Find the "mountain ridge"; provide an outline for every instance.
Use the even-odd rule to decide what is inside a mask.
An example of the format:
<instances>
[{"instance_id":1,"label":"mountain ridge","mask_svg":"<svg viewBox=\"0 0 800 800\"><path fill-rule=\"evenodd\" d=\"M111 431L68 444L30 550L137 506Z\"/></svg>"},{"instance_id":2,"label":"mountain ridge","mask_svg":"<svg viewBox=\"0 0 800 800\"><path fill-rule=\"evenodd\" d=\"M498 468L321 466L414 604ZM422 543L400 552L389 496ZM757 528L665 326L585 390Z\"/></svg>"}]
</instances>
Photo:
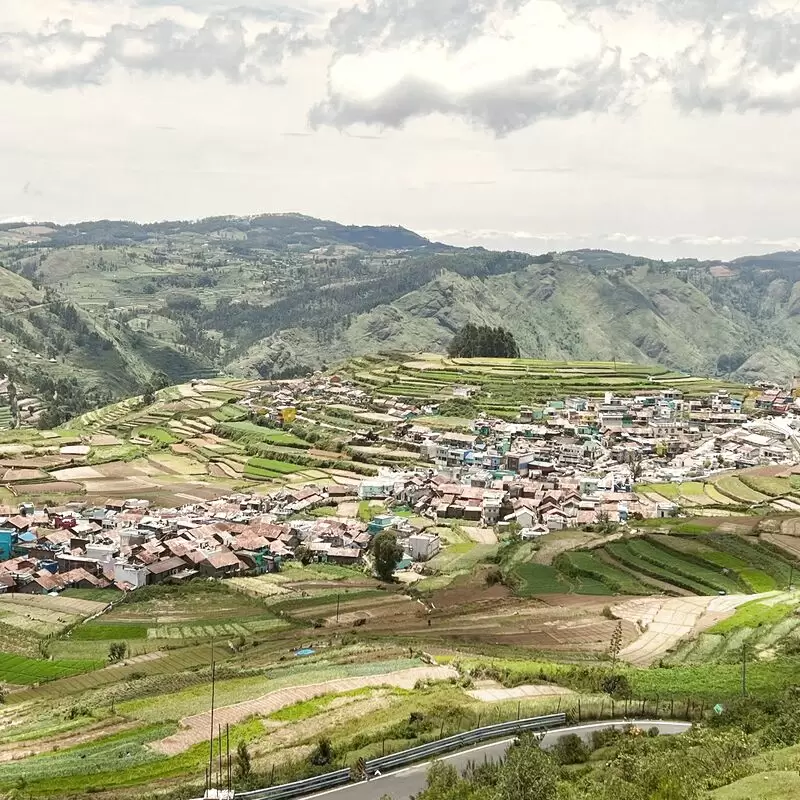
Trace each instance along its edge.
<instances>
[{"instance_id":1,"label":"mountain ridge","mask_svg":"<svg viewBox=\"0 0 800 800\"><path fill-rule=\"evenodd\" d=\"M164 372L173 381L220 372L267 377L292 376L378 350L444 351L454 332L467 322L511 328L524 356L554 360L593 359L656 363L685 372L757 380L789 381L800 369L800 253L779 252L723 261L663 261L606 250L586 249L538 254L456 247L436 242L403 227L346 225L301 214L263 214L149 223L100 220L67 225L15 223L0 224L0 276L31 300L20 313L0 321L0 337L19 350L18 369L22 373L49 353L61 370L88 386L103 387L115 395L137 390L152 372ZM0 360L10 355L0 342Z\"/></svg>"}]
</instances>

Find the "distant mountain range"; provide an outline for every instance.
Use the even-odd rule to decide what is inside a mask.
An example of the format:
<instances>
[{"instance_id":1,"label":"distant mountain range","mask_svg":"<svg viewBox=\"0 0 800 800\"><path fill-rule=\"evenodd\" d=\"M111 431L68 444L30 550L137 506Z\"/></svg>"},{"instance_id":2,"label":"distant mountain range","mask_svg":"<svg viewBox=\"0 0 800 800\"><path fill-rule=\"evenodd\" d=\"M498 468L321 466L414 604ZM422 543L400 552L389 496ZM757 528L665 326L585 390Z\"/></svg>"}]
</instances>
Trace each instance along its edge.
<instances>
[{"instance_id":1,"label":"distant mountain range","mask_svg":"<svg viewBox=\"0 0 800 800\"><path fill-rule=\"evenodd\" d=\"M652 362L692 373L784 381L800 371L800 253L777 253L725 262L659 261L606 251L584 250L538 255L442 245L400 227L349 226L292 213L143 224L107 220L69 225L8 223L0 226L0 357L35 384L46 374L74 376L84 385L98 385L117 395L134 391L156 370L175 380L218 372L286 376L329 365L352 355L388 350L443 351L456 330L468 321L511 328L524 357Z\"/></svg>"}]
</instances>

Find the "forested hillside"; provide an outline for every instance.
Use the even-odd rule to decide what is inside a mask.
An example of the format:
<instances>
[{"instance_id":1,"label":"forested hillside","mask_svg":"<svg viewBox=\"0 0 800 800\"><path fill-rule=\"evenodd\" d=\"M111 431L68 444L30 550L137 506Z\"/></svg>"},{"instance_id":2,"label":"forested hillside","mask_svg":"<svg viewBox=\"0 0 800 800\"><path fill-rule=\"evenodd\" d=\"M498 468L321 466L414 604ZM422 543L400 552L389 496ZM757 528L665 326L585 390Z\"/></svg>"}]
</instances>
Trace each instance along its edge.
<instances>
[{"instance_id":1,"label":"forested hillside","mask_svg":"<svg viewBox=\"0 0 800 800\"><path fill-rule=\"evenodd\" d=\"M277 377L294 375L334 363L350 355L386 350L446 351L457 331L467 324L507 328L524 356L552 359L594 359L654 362L691 373L785 380L800 371L800 253L753 257L726 264L689 261L661 262L602 251L580 251L536 256L440 246L402 228L346 226L295 214L150 224L102 221L68 226L7 224L0 227L0 280L9 286L2 299L8 313L0 314L0 357L9 368L42 383L46 376L75 379L82 388L113 395L135 392L157 371L176 381L221 372Z\"/></svg>"}]
</instances>

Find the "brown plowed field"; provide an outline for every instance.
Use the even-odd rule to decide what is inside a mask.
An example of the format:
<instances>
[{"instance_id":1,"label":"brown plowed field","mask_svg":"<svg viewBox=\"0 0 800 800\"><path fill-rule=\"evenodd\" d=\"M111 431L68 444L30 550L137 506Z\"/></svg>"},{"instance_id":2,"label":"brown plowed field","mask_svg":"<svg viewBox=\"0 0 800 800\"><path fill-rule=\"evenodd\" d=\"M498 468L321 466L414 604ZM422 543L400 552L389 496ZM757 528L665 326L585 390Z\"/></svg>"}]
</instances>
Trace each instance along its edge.
<instances>
[{"instance_id":1,"label":"brown plowed field","mask_svg":"<svg viewBox=\"0 0 800 800\"><path fill-rule=\"evenodd\" d=\"M800 536L783 534L763 534L761 538L765 541L775 545L785 552L788 557L792 559L800 559Z\"/></svg>"}]
</instances>

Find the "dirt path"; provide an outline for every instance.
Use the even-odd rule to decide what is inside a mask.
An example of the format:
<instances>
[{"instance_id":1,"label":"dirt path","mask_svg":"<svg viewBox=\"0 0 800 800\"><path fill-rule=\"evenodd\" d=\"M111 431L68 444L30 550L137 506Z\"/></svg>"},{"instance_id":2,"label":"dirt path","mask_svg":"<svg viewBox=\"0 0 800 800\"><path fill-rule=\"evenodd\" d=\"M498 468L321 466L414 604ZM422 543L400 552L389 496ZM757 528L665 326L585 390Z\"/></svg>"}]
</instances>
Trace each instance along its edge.
<instances>
[{"instance_id":1,"label":"dirt path","mask_svg":"<svg viewBox=\"0 0 800 800\"><path fill-rule=\"evenodd\" d=\"M436 666L432 667L418 667L389 673L331 680L326 682L280 689L252 700L216 709L214 717L215 725L235 724L255 715L266 716L280 709L321 695L344 692L366 687L389 685L412 690L418 680L444 680L458 676L456 670L451 667ZM207 739L210 723L210 711L181 719L181 730L152 745L154 749L167 755L175 755Z\"/></svg>"},{"instance_id":2,"label":"dirt path","mask_svg":"<svg viewBox=\"0 0 800 800\"><path fill-rule=\"evenodd\" d=\"M639 625L643 632L638 638L620 652L620 659L637 666L649 666L684 638L694 633L698 633L730 615L738 605L760 597L759 595L727 595L719 596L664 598L644 598L631 600L613 607L612 611L616 616Z\"/></svg>"},{"instance_id":3,"label":"dirt path","mask_svg":"<svg viewBox=\"0 0 800 800\"><path fill-rule=\"evenodd\" d=\"M479 684L477 688L466 692L469 696L483 702L497 702L573 694L572 690L563 687L552 685L523 685L512 688L506 688L492 681L486 681Z\"/></svg>"}]
</instances>

